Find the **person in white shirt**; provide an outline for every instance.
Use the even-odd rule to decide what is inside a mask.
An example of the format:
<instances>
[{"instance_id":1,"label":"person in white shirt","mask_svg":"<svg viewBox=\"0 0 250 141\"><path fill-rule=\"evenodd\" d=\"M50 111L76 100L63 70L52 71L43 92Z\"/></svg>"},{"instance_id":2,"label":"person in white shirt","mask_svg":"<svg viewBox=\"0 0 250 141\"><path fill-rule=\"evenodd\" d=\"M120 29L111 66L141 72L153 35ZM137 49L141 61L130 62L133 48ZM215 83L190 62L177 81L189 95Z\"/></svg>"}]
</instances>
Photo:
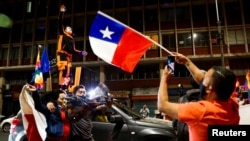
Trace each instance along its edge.
<instances>
[{"instance_id":1,"label":"person in white shirt","mask_svg":"<svg viewBox=\"0 0 250 141\"><path fill-rule=\"evenodd\" d=\"M141 116L145 118L146 117L148 117L150 113L149 109L148 109L146 104L144 104L142 108L141 108L139 113L140 113Z\"/></svg>"}]
</instances>

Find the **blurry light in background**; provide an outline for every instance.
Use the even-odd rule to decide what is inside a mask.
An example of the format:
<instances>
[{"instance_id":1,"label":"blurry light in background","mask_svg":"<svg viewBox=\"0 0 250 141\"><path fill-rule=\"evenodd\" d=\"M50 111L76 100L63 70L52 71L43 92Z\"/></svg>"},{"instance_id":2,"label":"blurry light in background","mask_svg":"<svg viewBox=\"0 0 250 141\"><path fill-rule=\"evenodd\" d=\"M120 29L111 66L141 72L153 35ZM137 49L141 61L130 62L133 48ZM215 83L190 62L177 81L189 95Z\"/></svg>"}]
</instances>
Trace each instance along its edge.
<instances>
[{"instance_id":1,"label":"blurry light in background","mask_svg":"<svg viewBox=\"0 0 250 141\"><path fill-rule=\"evenodd\" d=\"M27 3L27 11L25 12L30 13L31 13L32 3L33 2L29 1Z\"/></svg>"}]
</instances>

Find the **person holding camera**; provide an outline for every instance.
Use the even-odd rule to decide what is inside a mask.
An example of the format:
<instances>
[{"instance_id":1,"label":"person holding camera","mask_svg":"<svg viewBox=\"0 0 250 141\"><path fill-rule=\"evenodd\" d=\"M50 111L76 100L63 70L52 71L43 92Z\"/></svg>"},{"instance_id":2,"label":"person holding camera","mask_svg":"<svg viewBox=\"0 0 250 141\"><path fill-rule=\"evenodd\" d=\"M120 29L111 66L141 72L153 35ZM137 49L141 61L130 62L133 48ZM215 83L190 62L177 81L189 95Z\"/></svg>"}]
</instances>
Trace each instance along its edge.
<instances>
[{"instance_id":1,"label":"person holding camera","mask_svg":"<svg viewBox=\"0 0 250 141\"><path fill-rule=\"evenodd\" d=\"M144 118L149 116L150 112L146 104L144 104L142 108L141 107L139 114L140 112L140 115Z\"/></svg>"},{"instance_id":2,"label":"person holding camera","mask_svg":"<svg viewBox=\"0 0 250 141\"><path fill-rule=\"evenodd\" d=\"M233 92L235 88L236 80L236 76L233 72L226 68L218 66L213 66L205 73L201 70L187 57L182 54L174 52L175 60L177 63L185 65L193 77L197 82L202 82L200 88L201 95L200 95L203 99L197 102L179 103L170 102L168 94L168 81L172 76L172 72L168 70L167 65L162 72L158 93L158 98L157 105L159 110L172 118L177 119L182 122L184 122L188 125L189 133L189 141L208 141L208 125L238 125L240 120L239 113L239 106L235 98L231 97Z\"/></svg>"}]
</instances>

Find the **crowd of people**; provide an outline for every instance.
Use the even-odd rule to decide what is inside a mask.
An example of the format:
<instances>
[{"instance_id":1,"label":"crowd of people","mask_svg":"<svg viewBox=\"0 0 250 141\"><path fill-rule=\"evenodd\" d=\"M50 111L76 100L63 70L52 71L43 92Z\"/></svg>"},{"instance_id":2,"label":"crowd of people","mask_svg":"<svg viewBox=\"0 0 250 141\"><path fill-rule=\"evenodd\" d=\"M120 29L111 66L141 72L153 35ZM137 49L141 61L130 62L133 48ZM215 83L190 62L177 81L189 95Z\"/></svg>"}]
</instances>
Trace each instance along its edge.
<instances>
[{"instance_id":1,"label":"crowd of people","mask_svg":"<svg viewBox=\"0 0 250 141\"><path fill-rule=\"evenodd\" d=\"M173 126L177 129L178 141L208 141L208 133L207 129L208 125L220 124L229 125L238 125L240 120L239 113L239 107L240 99L237 103L237 99L231 96L235 89L236 75L231 71L223 67L214 66L205 72L197 67L189 58L180 53L172 52L175 57L175 62L186 66L190 73L190 82L195 85L187 94L180 98L179 103L170 102L168 92L168 81L172 78L172 73L167 66L163 69L159 85L157 106L159 111L173 120ZM50 94L50 98L42 102L40 95L35 86L28 84L24 85L24 89L31 93L34 103L34 108L45 116L47 127L44 129L46 133L45 141L93 141L91 117L94 111L96 111L100 104L96 99L88 99L84 85L78 85L74 87L72 93L64 91L68 88L68 81L66 81L70 75L71 61L72 53L77 53L80 55L88 55L85 51L76 50L73 38L71 26L64 28L59 27L60 35L57 52L59 59L58 65L59 75L59 84L61 89L55 92ZM107 116L105 118L105 108L102 107L100 111L96 113L96 120L108 122ZM27 127L27 137L30 139L38 133L44 132L39 128L34 132L35 128ZM145 103L139 112L143 118L150 116L150 111ZM62 26L63 13L66 11L66 7L62 5L60 8L59 23ZM29 108L21 107L24 113L29 113ZM26 115L24 118L35 121L30 117ZM64 61L60 62L64 57Z\"/></svg>"},{"instance_id":2,"label":"crowd of people","mask_svg":"<svg viewBox=\"0 0 250 141\"><path fill-rule=\"evenodd\" d=\"M91 121L94 114L98 113L98 117L97 115L96 118L101 118L101 113L99 116L99 111L104 112L106 106L109 106L107 102L111 102L106 100L106 103L99 101L98 99L90 100L87 95L85 87L83 85L79 85L75 86L72 93L61 90L50 92L46 94L41 98L41 95L34 85L26 84L23 88L29 93L25 96L21 96L24 97L31 95L34 102L34 107L38 112L42 113L45 118L47 126L44 130L46 131L46 136L45 141L94 141L92 134L92 123ZM39 137L39 128L34 124L31 130L31 126L27 127L27 137L29 141L35 138ZM30 118L27 118L26 114L24 114L24 119L31 121ZM103 117L102 122L108 122L107 118ZM30 100L24 99L20 99L22 103ZM26 113L27 109L23 108L23 113ZM109 91L103 90L107 93ZM36 119L31 122L35 122ZM23 103L21 107L22 109Z\"/></svg>"},{"instance_id":3,"label":"crowd of people","mask_svg":"<svg viewBox=\"0 0 250 141\"><path fill-rule=\"evenodd\" d=\"M72 65L71 62L73 53L82 56L86 56L88 53L85 51L77 50L75 44L74 39L74 35L70 26L64 26L63 21L64 14L66 10L66 5L61 5L59 10L58 23L58 27L59 35L57 47L57 67L59 79L59 90L50 92L42 97L38 89L34 85L28 84L24 85L23 89L20 95L20 103L24 121L24 127L27 133L28 140L55 141L94 141L91 131L92 131L92 124L91 119L94 113L99 113L101 114L96 114L96 120L105 120L107 123L107 118L106 118L99 112L109 105L105 105L107 98L101 101L98 98L90 100L87 96L85 86L81 85L74 85L70 88L70 83L72 75L71 69ZM108 89L104 84L100 83L99 87L104 93L108 93Z\"/></svg>"},{"instance_id":4,"label":"crowd of people","mask_svg":"<svg viewBox=\"0 0 250 141\"><path fill-rule=\"evenodd\" d=\"M174 126L178 132L177 133L179 140L202 141L208 140L208 133L207 129L208 125L220 124L227 125L238 125L240 120L239 113L239 103L236 97L233 97L233 92L235 91L236 75L228 69L218 66L213 66L206 72L200 69L187 57L179 53L175 53L175 62L185 65L190 72L190 83L196 83L195 88L187 92L187 94L181 97L179 103L170 102L168 95L168 80L172 78L172 73L165 67L162 74L158 91L158 97L157 106L160 112L177 122ZM97 109L99 103L95 99L89 100L86 96L86 88L82 85L76 86L70 94L62 90L57 91L54 98L42 103L38 93L34 86L27 84L26 89L31 92L35 104L35 108L45 116L48 127L46 129L47 136L46 137L46 141L50 141L54 140L59 141L65 141L69 140L76 141L93 141L91 118L91 113ZM104 122L108 122L108 118L104 117L105 108L98 112L96 119ZM145 103L139 112L143 117L147 117L150 112ZM49 129L56 122L62 123L57 125L61 130L54 132ZM185 131L178 130L178 128L184 129L185 125Z\"/></svg>"}]
</instances>

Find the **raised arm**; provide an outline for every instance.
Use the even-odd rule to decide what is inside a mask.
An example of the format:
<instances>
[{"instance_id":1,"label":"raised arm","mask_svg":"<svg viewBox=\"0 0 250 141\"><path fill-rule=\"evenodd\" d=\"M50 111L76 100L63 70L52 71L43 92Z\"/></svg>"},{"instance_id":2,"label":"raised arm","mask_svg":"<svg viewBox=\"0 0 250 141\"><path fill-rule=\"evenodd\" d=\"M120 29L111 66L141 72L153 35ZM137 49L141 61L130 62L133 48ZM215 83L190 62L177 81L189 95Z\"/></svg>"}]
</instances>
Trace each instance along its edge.
<instances>
[{"instance_id":1,"label":"raised arm","mask_svg":"<svg viewBox=\"0 0 250 141\"><path fill-rule=\"evenodd\" d=\"M73 51L79 55L84 56L86 56L88 53L85 51L83 51L76 49L75 44L75 42L73 46Z\"/></svg>"},{"instance_id":2,"label":"raised arm","mask_svg":"<svg viewBox=\"0 0 250 141\"><path fill-rule=\"evenodd\" d=\"M39 95L38 91L37 91L35 86L27 84L26 87L28 90L32 92L32 97L34 101L34 103L35 109L42 113L45 113L46 109L46 106L43 105L41 101L41 99Z\"/></svg>"},{"instance_id":3,"label":"raised arm","mask_svg":"<svg viewBox=\"0 0 250 141\"><path fill-rule=\"evenodd\" d=\"M169 103L168 88L168 81L172 74L172 73L173 72L169 71L167 66L165 66L164 70L163 70L160 82L160 84L158 92L158 97L157 106L160 111L167 115L171 117L171 118L178 119L178 104L170 102Z\"/></svg>"},{"instance_id":4,"label":"raised arm","mask_svg":"<svg viewBox=\"0 0 250 141\"><path fill-rule=\"evenodd\" d=\"M58 19L58 28L59 34L64 34L64 30L63 21L64 12L66 11L66 7L63 5L61 5L60 10L59 16Z\"/></svg>"},{"instance_id":5,"label":"raised arm","mask_svg":"<svg viewBox=\"0 0 250 141\"><path fill-rule=\"evenodd\" d=\"M173 54L175 55L175 62L177 62L177 63L185 65L187 69L188 69L190 73L193 77L195 81L199 84L200 84L200 83L204 77L204 71L200 69L187 57L182 54L174 52Z\"/></svg>"}]
</instances>

